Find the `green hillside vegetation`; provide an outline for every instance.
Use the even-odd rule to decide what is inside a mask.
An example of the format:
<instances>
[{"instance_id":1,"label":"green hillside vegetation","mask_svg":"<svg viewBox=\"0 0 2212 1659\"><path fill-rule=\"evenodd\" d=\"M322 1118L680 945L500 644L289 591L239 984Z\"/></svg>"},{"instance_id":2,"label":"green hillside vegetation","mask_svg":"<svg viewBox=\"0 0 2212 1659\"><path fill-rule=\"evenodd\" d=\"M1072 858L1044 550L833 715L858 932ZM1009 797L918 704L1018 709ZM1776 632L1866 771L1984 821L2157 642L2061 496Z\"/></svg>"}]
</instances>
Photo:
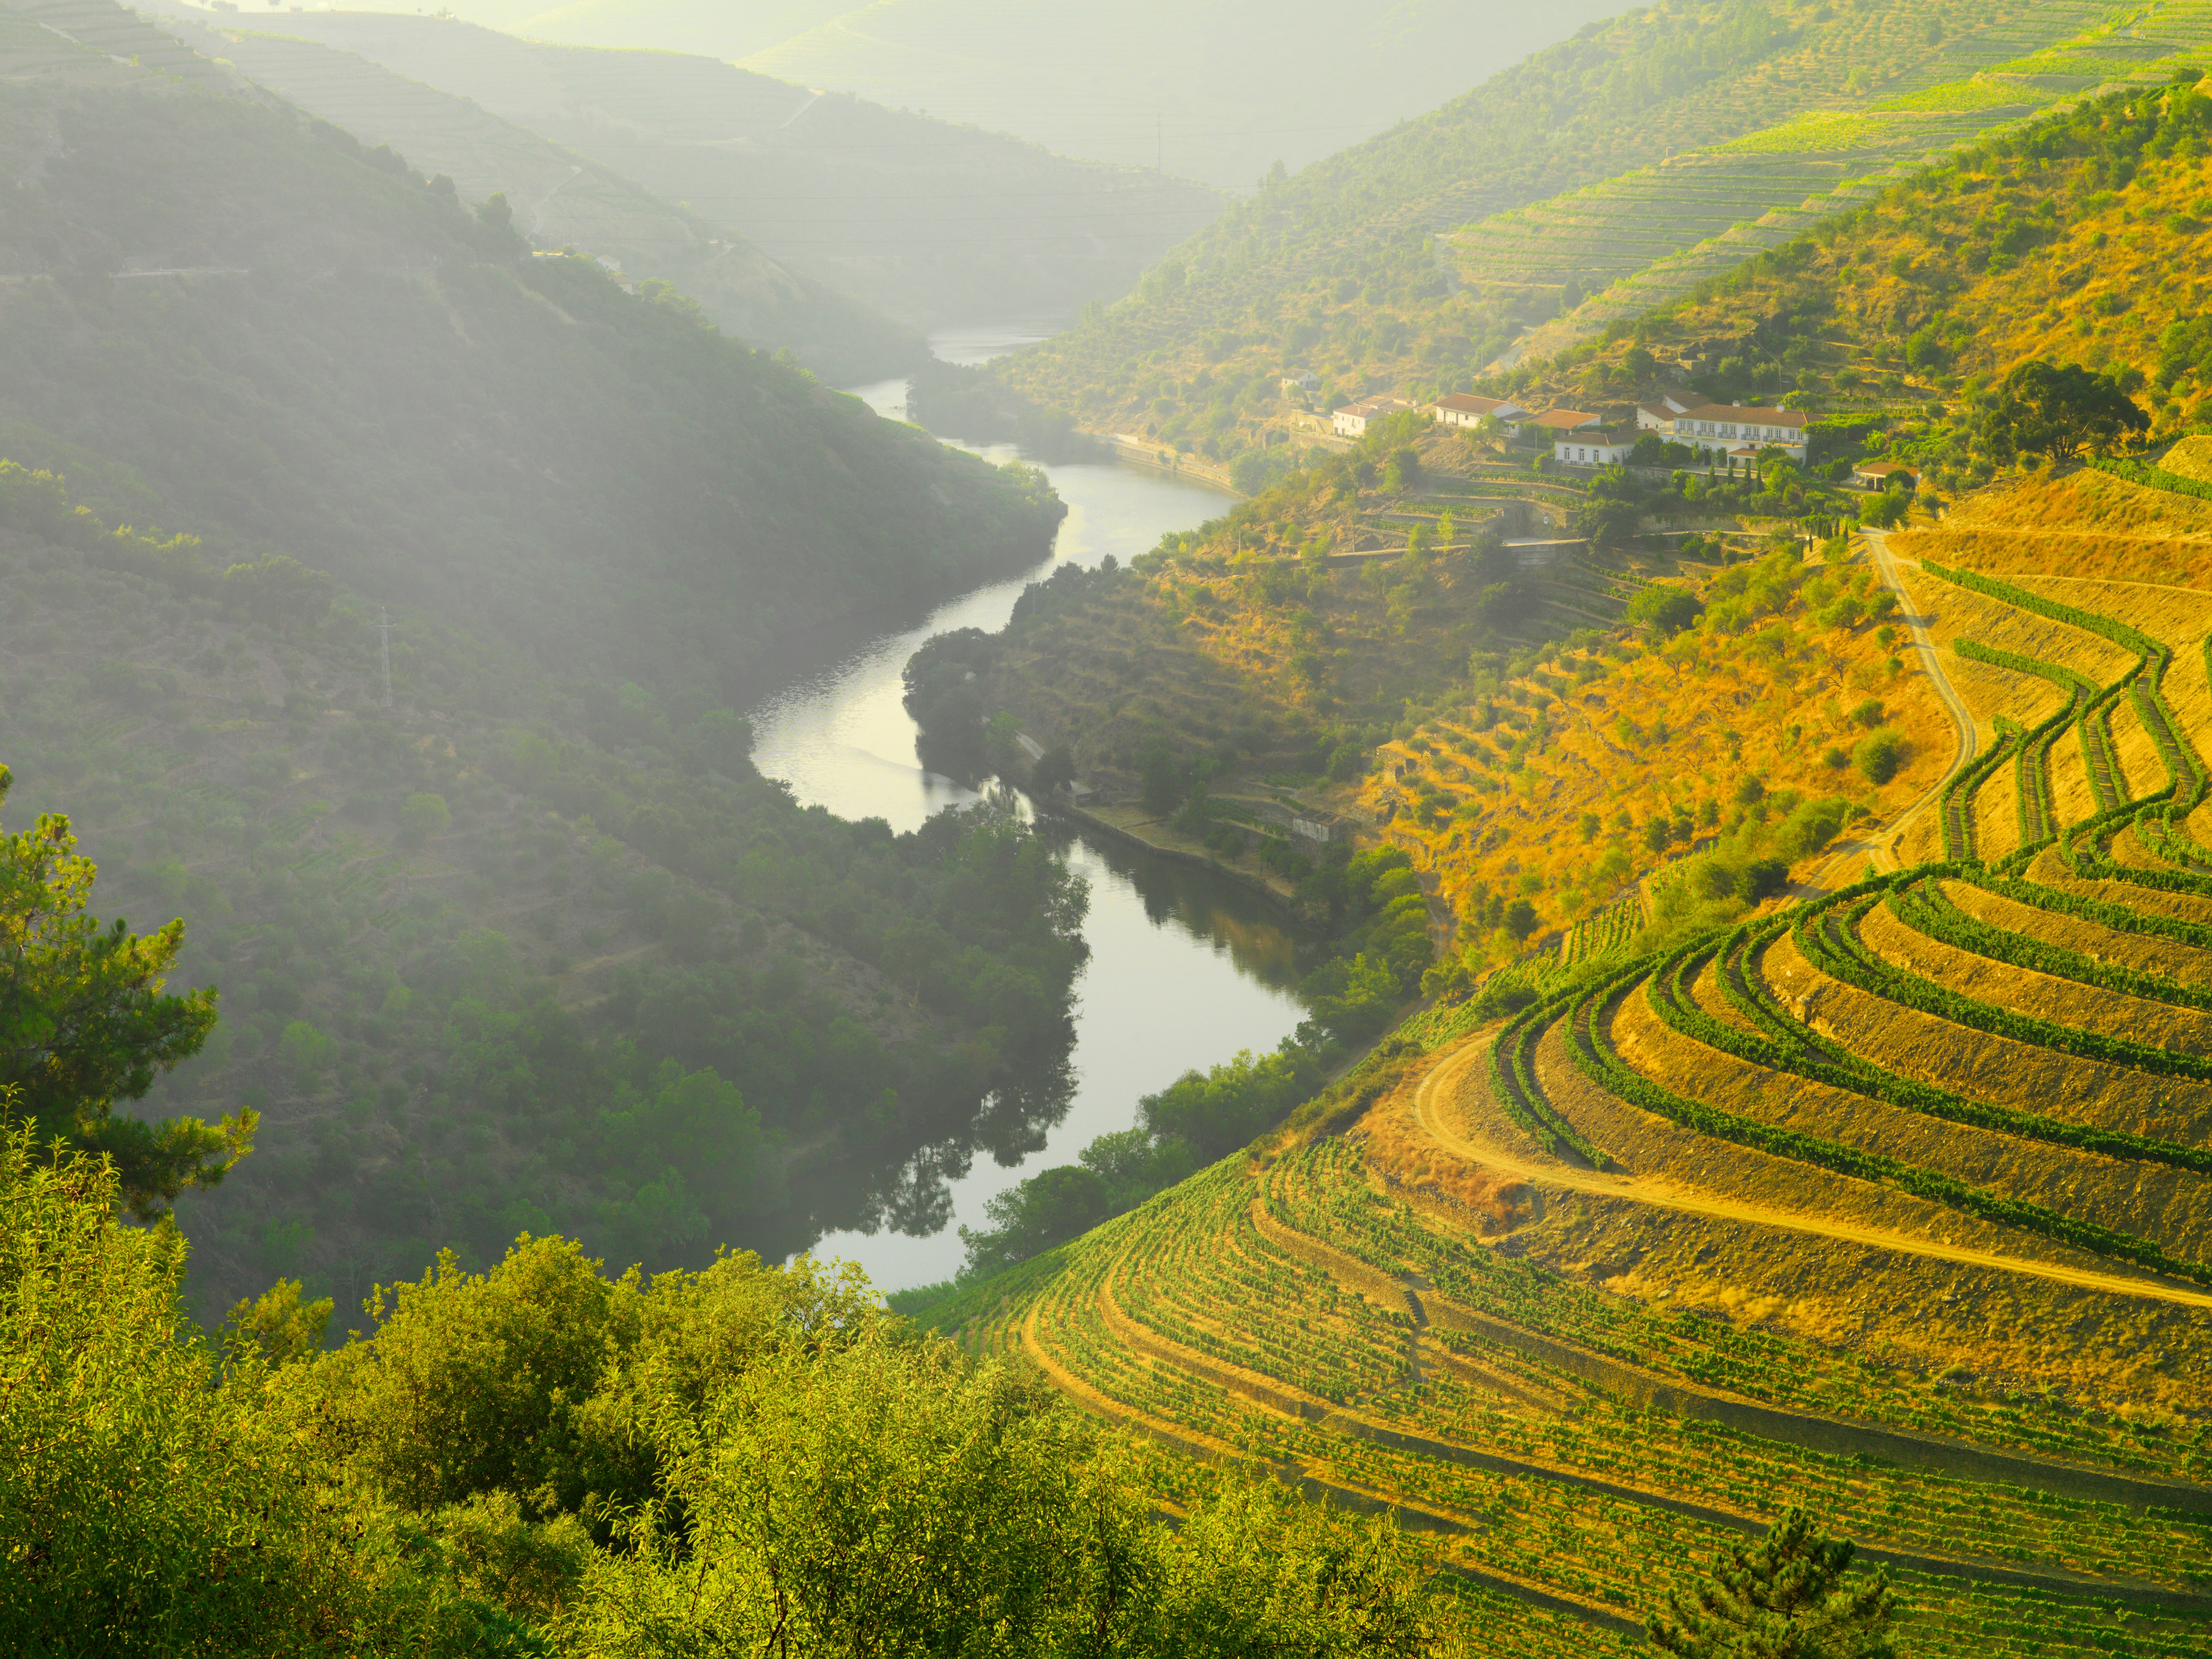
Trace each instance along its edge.
<instances>
[{"instance_id":1,"label":"green hillside vegetation","mask_svg":"<svg viewBox=\"0 0 2212 1659\"><path fill-rule=\"evenodd\" d=\"M1815 111L1849 112L1949 82L2075 34L2100 15L2089 5L1970 6L1943 1L1878 7L1668 6L1638 9L1540 52L1432 112L1264 188L1164 260L1130 300L1086 316L1082 327L1007 360L1000 373L1038 402L1067 409L1094 430L1145 431L1217 458L1295 436L1301 425L1277 388L1285 370L1310 370L1323 383L1306 401L1322 411L1361 392L1393 386L1423 392L1462 389L1528 328L1620 273L1607 262L1645 262L1696 236L1824 192L1868 190L1868 171L1917 160L1919 136L1948 143L2012 115L1970 110L1967 126L1923 116L1872 118L1902 124L1903 136L1811 159L1805 167L1705 153ZM1601 185L1608 195L1531 216L1513 238L1547 252L1492 260L1438 234ZM1778 228L1738 240L1735 259L1791 234L1800 221L1785 215Z\"/></svg>"},{"instance_id":2,"label":"green hillside vegetation","mask_svg":"<svg viewBox=\"0 0 2212 1659\"><path fill-rule=\"evenodd\" d=\"M587 259L530 257L496 199L471 215L450 190L330 127L234 100L155 92L66 93L30 84L4 92L6 162L26 181L0 234L0 254L15 270L52 272L0 295L10 371L0 402L13 459L67 472L73 490L112 522L152 519L205 538L210 568L282 552L380 599L438 608L483 636L584 676L726 702L763 648L804 625L917 599L1037 557L1060 510L1032 474L996 471L826 391L801 371L721 338L675 290L624 291Z\"/></svg>"},{"instance_id":3,"label":"green hillside vegetation","mask_svg":"<svg viewBox=\"0 0 2212 1659\"><path fill-rule=\"evenodd\" d=\"M2136 398L2150 430L2119 426L2100 443L2169 439L2212 419L2212 337L2201 319L2208 289L2198 273L2212 209L2202 169L2212 131L2212 101L2191 76L2168 85L2087 101L1898 186L1867 209L1827 224L1689 297L1557 360L1529 377L1545 395L1588 395L1636 381L1630 357L1693 351L1714 368L1699 383L1717 395L1777 396L1785 388L1839 410L1910 396L1929 399L1925 416L1886 422L1875 447L1922 471L1945 493L1985 483L2025 454L2071 459L2073 441L2022 413L2014 373L2031 362L2080 364Z\"/></svg>"},{"instance_id":4,"label":"green hillside vegetation","mask_svg":"<svg viewBox=\"0 0 2212 1659\"><path fill-rule=\"evenodd\" d=\"M287 35L210 27L183 17L163 17L164 25L207 57L222 60L291 104L345 130L369 148L389 148L423 175L450 177L463 201L474 204L500 194L514 205L514 228L539 249L579 248L616 264L627 279L671 283L698 302L708 317L734 337L767 349L787 349L822 379L842 385L910 368L927 354L918 336L811 277L779 265L731 230L660 201L598 161L570 153L467 100L411 81L356 56Z\"/></svg>"},{"instance_id":5,"label":"green hillside vegetation","mask_svg":"<svg viewBox=\"0 0 2212 1659\"><path fill-rule=\"evenodd\" d=\"M286 14L282 29L465 100L676 204L696 228L684 266L664 273L712 307L714 283L756 284L741 270L748 244L781 265L920 328L1074 310L1087 300L1125 293L1146 266L1219 211L1216 191L1146 169L1077 160L1015 137L950 122L936 101L899 100L897 109L853 96L843 81L773 79L689 48L673 51L608 50L514 38L441 17L370 12ZM447 117L375 82L343 58L285 65L277 89L371 143L385 140L430 171L424 146L444 132ZM268 61L269 47L232 54L243 67ZM649 34L608 44L658 46ZM580 179L544 205L553 214ZM172 15L205 18L176 3Z\"/></svg>"},{"instance_id":6,"label":"green hillside vegetation","mask_svg":"<svg viewBox=\"0 0 2212 1659\"><path fill-rule=\"evenodd\" d=\"M746 723L725 708L557 678L412 608L393 613L392 708L382 708L380 609L282 559L197 576L176 542L106 532L46 479L0 465L0 553L10 592L0 722L17 781L12 819L63 811L103 870L92 913L186 923L174 983L221 988L220 1021L204 1048L137 1109L149 1119L258 1113L258 1152L219 1192L184 1200L201 1306L214 1310L284 1273L353 1304L380 1279L413 1272L441 1245L484 1261L521 1229L565 1231L627 1261L699 1266L726 1240L787 1255L833 1226L940 1224L944 1178L1062 1109L1069 987L1082 957L1083 886L1023 827L995 809L942 817L918 837L803 811L749 765ZM483 713L478 692L491 683L534 712L518 720Z\"/></svg>"},{"instance_id":7,"label":"green hillside vegetation","mask_svg":"<svg viewBox=\"0 0 2212 1659\"><path fill-rule=\"evenodd\" d=\"M331 1304L302 1302L293 1281L235 1310L219 1346L179 1318L174 1292L185 1249L174 1234L115 1225L112 1177L97 1164L41 1165L15 1132L0 1145L0 1369L11 1381L0 1418L0 1637L12 1651L64 1654L678 1655L738 1644L752 1650L1170 1655L1411 1655L1431 1652L1438 1623L1407 1547L1384 1522L1337 1518L1268 1482L1153 1478L1163 1455L1100 1426L1018 1365L975 1364L884 1314L858 1278L729 1255L698 1273L609 1278L567 1240L523 1240L488 1274L463 1274L449 1259L372 1298L367 1338L317 1355ZM1176 1528L1162 1523L1154 1489L1171 1494Z\"/></svg>"}]
</instances>

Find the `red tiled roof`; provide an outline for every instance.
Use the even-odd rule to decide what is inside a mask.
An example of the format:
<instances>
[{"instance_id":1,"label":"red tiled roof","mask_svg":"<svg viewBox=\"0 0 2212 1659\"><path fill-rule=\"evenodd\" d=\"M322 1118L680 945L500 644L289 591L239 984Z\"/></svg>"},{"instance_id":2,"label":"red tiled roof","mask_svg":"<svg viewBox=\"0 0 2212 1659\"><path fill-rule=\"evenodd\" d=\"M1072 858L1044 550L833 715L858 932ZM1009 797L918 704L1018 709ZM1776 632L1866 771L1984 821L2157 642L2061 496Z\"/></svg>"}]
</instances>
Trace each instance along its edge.
<instances>
[{"instance_id":1,"label":"red tiled roof","mask_svg":"<svg viewBox=\"0 0 2212 1659\"><path fill-rule=\"evenodd\" d=\"M1569 410L1552 410L1534 417L1533 424L1555 430L1573 429L1597 422L1600 417L1595 414Z\"/></svg>"}]
</instances>

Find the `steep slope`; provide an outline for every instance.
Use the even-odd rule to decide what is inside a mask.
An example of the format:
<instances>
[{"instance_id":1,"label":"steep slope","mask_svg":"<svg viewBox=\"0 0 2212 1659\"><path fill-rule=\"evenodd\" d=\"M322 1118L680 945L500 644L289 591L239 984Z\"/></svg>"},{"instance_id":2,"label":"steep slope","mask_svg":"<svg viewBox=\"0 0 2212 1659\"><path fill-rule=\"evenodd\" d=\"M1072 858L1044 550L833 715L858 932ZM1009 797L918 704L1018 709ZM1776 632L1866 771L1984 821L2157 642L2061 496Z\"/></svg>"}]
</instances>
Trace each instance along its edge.
<instances>
[{"instance_id":1,"label":"steep slope","mask_svg":"<svg viewBox=\"0 0 2212 1659\"><path fill-rule=\"evenodd\" d=\"M259 1149L216 1193L186 1198L203 1304L216 1310L284 1272L350 1301L449 1243L482 1259L523 1230L566 1229L625 1259L703 1263L724 1243L785 1254L835 1226L941 1222L945 1187L981 1139L1026 1133L1063 1106L1067 989L1080 961L1081 884L1004 812L945 821L920 838L805 812L750 769L739 696L805 629L919 602L1042 555L1060 508L1036 477L960 456L718 333L672 290L623 289L587 259L533 256L493 205L476 213L397 160L205 70L201 84L67 41L6 11L0 161L15 184L0 231L0 755L19 780L13 810L68 811L106 871L96 911L187 922L183 979L225 992L216 1042L144 1109L260 1111Z\"/></svg>"},{"instance_id":2,"label":"steep slope","mask_svg":"<svg viewBox=\"0 0 2212 1659\"><path fill-rule=\"evenodd\" d=\"M1143 170L1068 160L1018 140L769 78L708 58L665 51L596 50L515 39L450 20L372 13L288 13L284 32L340 49L458 96L609 168L799 270L921 327L1031 313L1071 314L1086 301L1124 293L1146 264L1212 217L1220 204L1213 191ZM337 120L324 101L342 90L295 83L310 108ZM392 143L410 158L416 143L404 112L393 112ZM208 17L173 3L176 15Z\"/></svg>"},{"instance_id":3,"label":"steep slope","mask_svg":"<svg viewBox=\"0 0 2212 1659\"><path fill-rule=\"evenodd\" d=\"M466 203L502 194L514 205L515 228L540 249L577 248L614 264L627 278L669 281L696 300L710 319L739 338L768 349L787 349L825 380L858 382L910 368L927 354L918 337L814 278L795 273L760 252L727 228L656 199L601 163L571 153L468 101L407 79L354 54L291 37L207 27L179 15L163 21L205 57L220 60L299 108L333 123L372 148L390 148L425 176L449 176Z\"/></svg>"},{"instance_id":4,"label":"steep slope","mask_svg":"<svg viewBox=\"0 0 2212 1659\"><path fill-rule=\"evenodd\" d=\"M982 1351L1025 1352L1091 1409L1217 1460L1262 1462L1349 1503L1390 1503L1478 1595L1478 1629L1516 1653L1620 1651L1682 1571L1790 1503L1809 1504L1893 1573L1908 1609L1900 1645L1917 1655L2202 1651L2212 1633L2202 1538L2212 1506L2212 1422L2198 1379L2212 1359L2212 854L2200 838L2212 720L2212 588L2199 572L2158 586L2081 573L2101 519L2044 489L1991 505L1977 538L1978 576L1925 558L1905 568L1913 610L1947 619L1945 651L1996 742L1942 791L1935 859L1725 925L1606 939L1520 990L1426 1012L1269 1139L1079 1241L937 1304L928 1317Z\"/></svg>"},{"instance_id":5,"label":"steep slope","mask_svg":"<svg viewBox=\"0 0 2212 1659\"><path fill-rule=\"evenodd\" d=\"M1644 8L1540 53L1429 114L1268 187L1163 261L1133 298L1004 363L1000 374L1038 401L1073 410L1091 428L1146 432L1218 458L1312 428L1312 415L1370 389L1449 390L1467 385L1531 325L1579 304L1583 294L1694 242L1648 294L1624 288L1624 305L1643 305L1790 237L1810 219L1844 210L1938 149L2021 118L2050 88L1995 105L1959 99L1878 112L2080 33L2098 14L2088 5L1969 6L1946 0L1911 0L1869 11L1735 5ZM1804 148L1785 136L1814 116L1855 136ZM1304 369L1321 383L1293 405L1280 396L1279 377Z\"/></svg>"},{"instance_id":6,"label":"steep slope","mask_svg":"<svg viewBox=\"0 0 2212 1659\"><path fill-rule=\"evenodd\" d=\"M542 659L652 685L730 685L791 629L907 601L1038 556L1057 512L1027 481L996 473L715 334L681 295L625 292L588 260L530 256L513 232L331 128L226 99L58 92L20 85L4 92L6 166L26 183L0 235L0 254L15 271L54 271L0 295L10 447L25 464L65 463L78 490L119 518L149 510L239 552L277 548L379 599L434 605Z\"/></svg>"}]
</instances>

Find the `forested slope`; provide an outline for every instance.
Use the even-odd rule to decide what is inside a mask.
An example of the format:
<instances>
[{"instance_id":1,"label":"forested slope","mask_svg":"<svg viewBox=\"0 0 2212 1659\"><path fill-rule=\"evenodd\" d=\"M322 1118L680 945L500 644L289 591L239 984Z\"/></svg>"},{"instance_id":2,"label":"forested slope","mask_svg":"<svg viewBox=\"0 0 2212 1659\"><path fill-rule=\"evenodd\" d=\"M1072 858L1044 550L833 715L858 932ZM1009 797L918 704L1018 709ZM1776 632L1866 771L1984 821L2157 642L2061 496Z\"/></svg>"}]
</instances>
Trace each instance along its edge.
<instances>
[{"instance_id":1,"label":"forested slope","mask_svg":"<svg viewBox=\"0 0 2212 1659\"><path fill-rule=\"evenodd\" d=\"M23 464L65 463L76 490L125 520L148 511L222 544L215 558L277 549L383 599L439 607L544 659L662 686L726 684L762 647L798 626L915 598L1040 556L1057 511L1027 480L996 472L720 336L673 290L626 293L587 260L531 257L495 203L480 213L335 130L230 99L50 91L33 84L4 93L6 163L25 183L0 234L0 259L43 276L0 295L9 445Z\"/></svg>"},{"instance_id":2,"label":"forested slope","mask_svg":"<svg viewBox=\"0 0 2212 1659\"><path fill-rule=\"evenodd\" d=\"M796 272L764 254L736 231L654 197L599 159L574 153L468 100L407 78L354 53L294 36L210 26L194 15L158 14L166 27L210 58L218 58L284 100L352 134L368 146L390 148L422 175L450 177L463 200L472 204L500 193L514 206L515 228L542 250L575 248L614 264L626 279L667 280L696 301L708 319L748 344L791 351L805 366L834 385L865 381L912 367L927 355L919 336L814 276Z\"/></svg>"},{"instance_id":3,"label":"forested slope","mask_svg":"<svg viewBox=\"0 0 2212 1659\"><path fill-rule=\"evenodd\" d=\"M213 1117L246 1105L262 1114L257 1151L216 1194L185 1199L204 1295L227 1298L287 1271L349 1298L449 1243L488 1256L524 1227L583 1232L627 1259L700 1262L732 1241L783 1253L834 1225L935 1219L973 1145L1018 1142L1059 1109L1081 890L1018 824L989 814L902 839L805 811L751 769L736 702L769 646L814 624L919 600L1042 555L1059 508L1033 474L998 472L720 335L672 290L625 291L588 260L532 257L504 218L295 113L44 39L52 71L0 90L0 148L17 185L0 230L0 533L9 572L0 745L19 782L10 818L61 810L107 868L93 914L186 922L179 982L224 992L212 1045L143 1109Z\"/></svg>"}]
</instances>

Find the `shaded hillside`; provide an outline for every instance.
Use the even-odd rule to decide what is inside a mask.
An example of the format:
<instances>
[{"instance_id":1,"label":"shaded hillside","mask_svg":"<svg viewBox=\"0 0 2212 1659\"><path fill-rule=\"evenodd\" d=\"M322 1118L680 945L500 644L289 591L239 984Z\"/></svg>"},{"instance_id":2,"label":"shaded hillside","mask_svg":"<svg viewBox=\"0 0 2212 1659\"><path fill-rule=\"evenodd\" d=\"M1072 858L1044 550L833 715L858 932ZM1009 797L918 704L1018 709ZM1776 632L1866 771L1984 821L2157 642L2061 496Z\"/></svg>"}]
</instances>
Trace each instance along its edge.
<instances>
[{"instance_id":1,"label":"shaded hillside","mask_svg":"<svg viewBox=\"0 0 2212 1659\"><path fill-rule=\"evenodd\" d=\"M999 372L1039 401L1070 409L1094 429L1145 431L1217 458L1292 436L1310 425L1280 395L1285 371L1311 371L1321 383L1300 401L1320 412L1371 389L1455 390L1478 375L1522 332L1632 264L1718 231L1721 267L1794 234L1802 198L1818 194L1834 212L1869 186L1863 174L1912 165L1926 145L1954 143L2021 110L1977 107L1939 132L1919 111L1875 118L1897 132L1816 161L1813 174L1765 177L1766 159L1711 153L1815 112L1855 115L2074 35L2095 16L2088 5L1981 6L1954 0L1907 0L1865 10L1732 3L1642 9L1547 50L1420 118L1271 185L1160 263L1135 297L1004 363ZM1445 240L1446 231L1632 173L1644 184L1618 199L1527 222L1516 234L1528 258L1508 259L1496 237Z\"/></svg>"},{"instance_id":2,"label":"shaded hillside","mask_svg":"<svg viewBox=\"0 0 2212 1659\"><path fill-rule=\"evenodd\" d=\"M23 186L0 234L0 255L13 270L54 272L0 295L9 445L27 465L65 462L80 492L120 519L153 514L222 543L216 560L280 550L376 599L435 606L564 671L676 686L726 687L767 644L807 623L902 603L1037 557L1059 511L1031 478L997 473L716 334L673 289L625 291L587 260L531 256L494 205L475 216L392 156L288 113L197 95L65 93L20 85L0 94L0 148Z\"/></svg>"},{"instance_id":3,"label":"shaded hillside","mask_svg":"<svg viewBox=\"0 0 2212 1659\"><path fill-rule=\"evenodd\" d=\"M837 94L824 95L708 58L665 51L607 51L520 40L450 20L374 13L288 13L283 32L347 51L412 80L453 94L617 173L790 266L917 326L1073 312L1086 301L1125 293L1146 264L1213 216L1220 204L1213 191L1133 168L1068 160L1028 143ZM358 95L319 76L315 83L294 82L308 108L338 120L337 100ZM412 156L418 113L395 110L387 122L394 147ZM178 15L207 17L175 4Z\"/></svg>"},{"instance_id":4,"label":"shaded hillside","mask_svg":"<svg viewBox=\"0 0 2212 1659\"><path fill-rule=\"evenodd\" d=\"M220 59L291 104L345 130L368 146L390 148L424 176L448 176L467 204L501 194L514 205L514 228L539 249L578 248L617 267L626 280L667 280L696 300L710 319L749 344L791 350L802 364L834 384L864 381L913 367L927 355L919 337L822 283L781 266L727 228L657 199L599 161L574 154L467 100L407 79L354 54L285 35L213 27L176 15L164 24L208 58Z\"/></svg>"}]
</instances>

